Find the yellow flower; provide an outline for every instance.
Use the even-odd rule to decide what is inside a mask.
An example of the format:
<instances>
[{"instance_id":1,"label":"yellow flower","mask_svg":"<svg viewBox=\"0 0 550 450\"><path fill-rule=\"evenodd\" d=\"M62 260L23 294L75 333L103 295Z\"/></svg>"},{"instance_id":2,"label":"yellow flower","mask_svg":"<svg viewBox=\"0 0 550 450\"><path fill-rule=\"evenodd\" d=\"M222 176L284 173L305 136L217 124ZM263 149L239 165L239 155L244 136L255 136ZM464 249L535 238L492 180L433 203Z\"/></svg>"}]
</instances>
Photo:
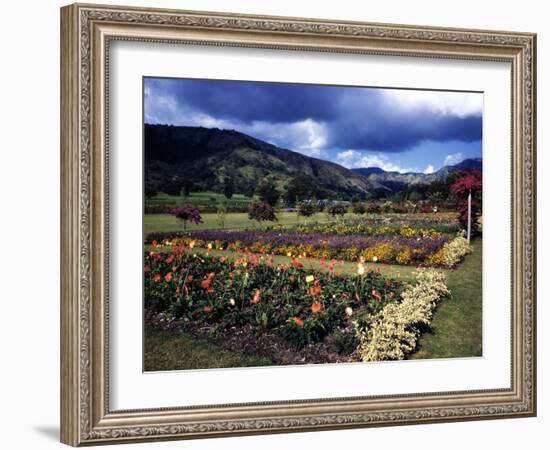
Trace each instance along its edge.
<instances>
[{"instance_id":1,"label":"yellow flower","mask_svg":"<svg viewBox=\"0 0 550 450\"><path fill-rule=\"evenodd\" d=\"M210 243L208 243L207 247L210 251L212 248L212 244Z\"/></svg>"},{"instance_id":2,"label":"yellow flower","mask_svg":"<svg viewBox=\"0 0 550 450\"><path fill-rule=\"evenodd\" d=\"M350 307L346 307L345 310L346 315L349 317L351 317L353 313L353 309Z\"/></svg>"},{"instance_id":3,"label":"yellow flower","mask_svg":"<svg viewBox=\"0 0 550 450\"><path fill-rule=\"evenodd\" d=\"M372 260L373 262L377 262L378 260L377 256L373 256Z\"/></svg>"},{"instance_id":4,"label":"yellow flower","mask_svg":"<svg viewBox=\"0 0 550 450\"><path fill-rule=\"evenodd\" d=\"M195 241L191 241L189 244L189 247L192 249L195 245Z\"/></svg>"},{"instance_id":5,"label":"yellow flower","mask_svg":"<svg viewBox=\"0 0 550 450\"><path fill-rule=\"evenodd\" d=\"M292 255L292 253L291 252L287 252L286 255L287 257L291 257Z\"/></svg>"},{"instance_id":6,"label":"yellow flower","mask_svg":"<svg viewBox=\"0 0 550 450\"><path fill-rule=\"evenodd\" d=\"M309 275L305 277L305 281L308 283L310 283L314 281L314 277L313 275Z\"/></svg>"},{"instance_id":7,"label":"yellow flower","mask_svg":"<svg viewBox=\"0 0 550 450\"><path fill-rule=\"evenodd\" d=\"M365 272L365 268L363 264L362 263L358 263L357 266L357 272L359 275L363 275Z\"/></svg>"},{"instance_id":8,"label":"yellow flower","mask_svg":"<svg viewBox=\"0 0 550 450\"><path fill-rule=\"evenodd\" d=\"M248 264L247 261L244 261L242 264L242 266L246 268Z\"/></svg>"}]
</instances>

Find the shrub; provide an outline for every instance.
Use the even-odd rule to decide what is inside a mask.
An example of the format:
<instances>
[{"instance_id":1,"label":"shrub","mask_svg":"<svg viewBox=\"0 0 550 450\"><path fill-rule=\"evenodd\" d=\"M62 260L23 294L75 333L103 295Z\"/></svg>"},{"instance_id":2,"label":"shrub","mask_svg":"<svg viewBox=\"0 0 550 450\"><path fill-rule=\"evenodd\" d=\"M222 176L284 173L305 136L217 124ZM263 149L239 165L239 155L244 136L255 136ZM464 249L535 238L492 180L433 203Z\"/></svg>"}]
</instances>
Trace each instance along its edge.
<instances>
[{"instance_id":1,"label":"shrub","mask_svg":"<svg viewBox=\"0 0 550 450\"><path fill-rule=\"evenodd\" d=\"M264 202L252 202L249 206L248 213L249 219L258 221L258 223L265 221L276 221L277 219L274 208L268 203Z\"/></svg>"},{"instance_id":2,"label":"shrub","mask_svg":"<svg viewBox=\"0 0 550 450\"><path fill-rule=\"evenodd\" d=\"M300 202L297 206L298 210L298 214L305 217L309 217L316 213L316 209L312 202Z\"/></svg>"},{"instance_id":3,"label":"shrub","mask_svg":"<svg viewBox=\"0 0 550 450\"><path fill-rule=\"evenodd\" d=\"M352 204L352 211L354 214L358 214L361 215L366 213L366 208L364 204L362 203L356 203Z\"/></svg>"},{"instance_id":4,"label":"shrub","mask_svg":"<svg viewBox=\"0 0 550 450\"><path fill-rule=\"evenodd\" d=\"M330 205L329 204L327 211L330 215L334 217L339 216L341 217L345 215L347 211L347 206L342 203L335 203Z\"/></svg>"},{"instance_id":5,"label":"shrub","mask_svg":"<svg viewBox=\"0 0 550 450\"><path fill-rule=\"evenodd\" d=\"M192 206L188 205L186 206L172 209L170 212L173 215L178 219L182 221L184 225L185 230L188 222L192 222L190 223L198 224L202 223L202 218L199 210Z\"/></svg>"},{"instance_id":6,"label":"shrub","mask_svg":"<svg viewBox=\"0 0 550 450\"><path fill-rule=\"evenodd\" d=\"M428 264L432 265L445 266L451 268L456 266L460 262L461 262L465 255L471 253L473 250L472 246L468 244L468 242L464 235L464 231L462 231L451 241L444 244L442 248L432 255L428 260Z\"/></svg>"},{"instance_id":7,"label":"shrub","mask_svg":"<svg viewBox=\"0 0 550 450\"><path fill-rule=\"evenodd\" d=\"M367 213L372 214L376 214L381 212L381 208L379 204L375 203L368 203L366 207Z\"/></svg>"},{"instance_id":8,"label":"shrub","mask_svg":"<svg viewBox=\"0 0 550 450\"><path fill-rule=\"evenodd\" d=\"M431 269L418 269L416 273L416 283L404 291L401 295L402 299L401 303L391 303L386 305L370 328L365 330L356 325L359 338L361 342L359 351L363 361L398 360L404 359L406 355L415 349L418 337L420 333L419 326L424 325L429 325L436 305L441 299L450 295L446 282L445 276L442 272Z\"/></svg>"}]
</instances>

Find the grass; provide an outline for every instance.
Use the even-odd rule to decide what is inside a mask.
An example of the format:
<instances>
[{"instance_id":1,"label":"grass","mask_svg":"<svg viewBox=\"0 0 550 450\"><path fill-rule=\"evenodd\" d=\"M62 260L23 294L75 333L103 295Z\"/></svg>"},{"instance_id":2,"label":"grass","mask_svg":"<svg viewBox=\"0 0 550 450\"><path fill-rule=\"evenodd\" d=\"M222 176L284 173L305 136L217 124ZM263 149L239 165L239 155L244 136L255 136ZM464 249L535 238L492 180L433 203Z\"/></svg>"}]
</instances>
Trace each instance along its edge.
<instances>
[{"instance_id":1,"label":"grass","mask_svg":"<svg viewBox=\"0 0 550 450\"><path fill-rule=\"evenodd\" d=\"M144 371L181 370L238 367L244 367L272 365L271 361L267 358L250 356L222 349L204 340L198 339L182 334L166 331L154 326L145 326Z\"/></svg>"},{"instance_id":2,"label":"grass","mask_svg":"<svg viewBox=\"0 0 550 450\"><path fill-rule=\"evenodd\" d=\"M415 359L444 358L482 356L482 242L480 238L473 242L474 252L467 256L457 270L447 272L447 284L452 294L452 298L444 300L435 311L431 326L431 331L420 336L417 350L410 358Z\"/></svg>"},{"instance_id":3,"label":"grass","mask_svg":"<svg viewBox=\"0 0 550 450\"><path fill-rule=\"evenodd\" d=\"M191 193L189 196L185 197L178 195L171 195L163 193L158 193L155 197L145 199L145 206L155 206L176 207L185 205L204 206L215 206L224 203L230 206L248 207L248 204L254 199L252 199L241 194L234 194L231 199L227 199L222 193L208 192L201 192Z\"/></svg>"},{"instance_id":4,"label":"grass","mask_svg":"<svg viewBox=\"0 0 550 450\"><path fill-rule=\"evenodd\" d=\"M225 229L264 229L273 226L277 224L286 226L306 223L304 216L299 218L295 212L280 212L277 214L278 222L262 222L261 224L248 218L248 213L227 213L225 216ZM168 214L146 214L144 217L144 234L155 232L183 231L183 225L178 219ZM208 230L221 229L218 213L203 213L202 216L203 223L198 225L192 224L187 224L187 231ZM317 213L307 219L308 224L333 222L334 219L327 217L327 213ZM346 218L357 217L347 213Z\"/></svg>"}]
</instances>

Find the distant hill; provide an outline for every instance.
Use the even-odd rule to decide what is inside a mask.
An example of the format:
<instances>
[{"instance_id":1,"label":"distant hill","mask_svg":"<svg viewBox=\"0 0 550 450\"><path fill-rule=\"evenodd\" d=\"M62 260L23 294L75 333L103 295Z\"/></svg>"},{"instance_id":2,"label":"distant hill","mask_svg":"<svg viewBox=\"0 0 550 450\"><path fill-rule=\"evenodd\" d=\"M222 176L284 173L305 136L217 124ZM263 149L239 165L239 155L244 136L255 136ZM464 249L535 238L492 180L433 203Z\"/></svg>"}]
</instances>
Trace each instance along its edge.
<instances>
[{"instance_id":1,"label":"distant hill","mask_svg":"<svg viewBox=\"0 0 550 450\"><path fill-rule=\"evenodd\" d=\"M413 187L416 185L427 185L436 182L444 182L450 174L460 171L471 170L482 170L482 158L471 158L466 159L459 163L454 165L445 166L435 172L428 174L412 172L406 173L401 173L393 171L385 171L378 167L357 168L351 169L355 173L363 175L369 180L379 184L394 192L396 192L406 187Z\"/></svg>"},{"instance_id":2,"label":"distant hill","mask_svg":"<svg viewBox=\"0 0 550 450\"><path fill-rule=\"evenodd\" d=\"M253 191L263 180L270 179L283 191L295 177L301 178L302 182L311 185L313 193L319 198L332 194L342 194L351 195L360 193L373 195L390 190L376 181L334 163L314 158L286 149L280 148L237 131L212 128L158 125L145 124L144 130L145 184L158 186L163 191L174 191L178 193L184 183L193 183L193 189L223 191L224 180L230 177L233 181L235 194Z\"/></svg>"}]
</instances>

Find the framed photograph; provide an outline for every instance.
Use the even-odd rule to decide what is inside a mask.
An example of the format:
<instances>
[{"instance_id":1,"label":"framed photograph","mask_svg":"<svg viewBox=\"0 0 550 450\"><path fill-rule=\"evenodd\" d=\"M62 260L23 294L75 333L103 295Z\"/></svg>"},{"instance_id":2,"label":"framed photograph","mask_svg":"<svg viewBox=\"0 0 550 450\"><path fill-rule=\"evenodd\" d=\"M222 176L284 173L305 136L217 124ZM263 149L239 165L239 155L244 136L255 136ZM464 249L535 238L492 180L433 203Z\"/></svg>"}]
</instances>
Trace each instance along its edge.
<instances>
[{"instance_id":1,"label":"framed photograph","mask_svg":"<svg viewBox=\"0 0 550 450\"><path fill-rule=\"evenodd\" d=\"M535 145L536 35L529 33L459 29L74 4L61 9L61 223L62 227L61 330L61 441L69 445L85 445L531 416L536 415L535 282Z\"/></svg>"}]
</instances>

